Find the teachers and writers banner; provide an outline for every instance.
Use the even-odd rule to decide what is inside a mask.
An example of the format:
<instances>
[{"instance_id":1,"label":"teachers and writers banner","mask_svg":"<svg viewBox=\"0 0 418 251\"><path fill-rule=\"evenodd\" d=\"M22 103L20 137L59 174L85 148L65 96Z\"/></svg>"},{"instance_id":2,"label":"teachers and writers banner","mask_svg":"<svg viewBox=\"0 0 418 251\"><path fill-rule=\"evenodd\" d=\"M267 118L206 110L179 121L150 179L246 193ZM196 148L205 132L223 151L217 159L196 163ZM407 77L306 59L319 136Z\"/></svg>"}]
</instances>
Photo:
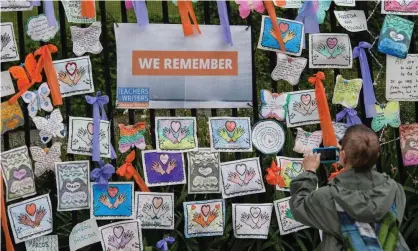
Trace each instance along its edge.
<instances>
[{"instance_id":1,"label":"teachers and writers banner","mask_svg":"<svg viewBox=\"0 0 418 251\"><path fill-rule=\"evenodd\" d=\"M126 109L142 109L151 108L155 109L178 108L236 108L249 107L247 103L252 103L252 72L251 49L251 31L244 26L231 26L231 32L234 39L234 46L225 43L220 26L210 25L200 25L202 34L189 37L184 37L181 24L151 24L143 29L138 28L137 24L124 24L115 25L115 31L117 47L117 108Z\"/></svg>"}]
</instances>

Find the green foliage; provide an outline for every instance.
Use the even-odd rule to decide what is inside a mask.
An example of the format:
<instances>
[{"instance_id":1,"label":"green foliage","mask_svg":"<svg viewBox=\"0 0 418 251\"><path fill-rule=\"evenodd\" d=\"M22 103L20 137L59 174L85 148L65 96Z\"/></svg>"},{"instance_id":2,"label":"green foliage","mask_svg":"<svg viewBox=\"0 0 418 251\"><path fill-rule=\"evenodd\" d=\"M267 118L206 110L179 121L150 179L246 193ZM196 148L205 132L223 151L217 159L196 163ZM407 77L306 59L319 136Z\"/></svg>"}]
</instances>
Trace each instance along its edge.
<instances>
[{"instance_id":1,"label":"green foliage","mask_svg":"<svg viewBox=\"0 0 418 251\"><path fill-rule=\"evenodd\" d=\"M156 250L155 243L168 234L176 238L176 242L169 248L173 251L219 251L223 250L240 251L254 250L281 251L314 250L320 242L318 231L313 229L306 229L293 234L280 236L276 217L273 212L268 240L236 239L233 233L231 203L267 203L290 195L267 185L266 193L227 199L225 234L222 236L186 239L183 233L184 224L183 201L205 200L219 198L219 194L188 195L187 185L182 185L153 188L155 192L175 192L175 231L143 230L143 240L147 251ZM399 156L395 141L382 146L381 161L382 170L400 182L400 171L406 175L406 181L403 185L407 198L407 206L401 227L401 231L412 250L418 250L418 193L416 181L417 171L413 167L397 169ZM96 90L101 90L110 96L114 108L117 70L116 65L116 47L112 22L122 22L121 3L116 1L106 1L106 26L107 34L101 34L101 42L107 37L108 60L106 63L104 53L96 55L89 54L93 67L93 77ZM275 53L254 49L254 68L257 94L261 89L277 90L279 92L293 91L293 87L284 81L272 82L270 76L271 66L276 64ZM54 229L58 236L61 249L68 249L68 237L73 225L71 212L56 212L54 220ZM261 15L253 13L248 20L242 20L238 14L237 5L231 0L230 4L230 23L236 25L246 25L251 22L252 44L256 49L261 23ZM345 79L357 78L359 73L356 60L352 69L323 69L327 77L324 83L330 105L334 86L335 77L341 73ZM58 46L59 52L53 56L54 60L73 57L69 25L79 25L65 23L66 37L61 37L60 32L49 42ZM91 108L87 106L82 95L65 99L70 109L61 108L64 118L67 114L73 116L92 116ZM211 24L219 24L216 1L209 1L209 16L204 16L204 2L193 4L199 24L203 24L205 19ZM207 135L207 122L212 113L207 109L198 109L197 113L199 146L209 146ZM49 174L36 180L38 193L51 193L52 200L56 201L55 175ZM117 124L128 123L128 116L119 110L107 110L113 126L114 133L113 143L118 142L119 134ZM147 1L150 23L163 23L162 6L161 1ZM406 123L413 123L417 112L413 102L401 102L401 122ZM379 15L379 9L369 21L369 29L374 35L378 35L385 15ZM292 151L294 139L293 131L287 128L285 149L281 153L286 156L294 157L299 155ZM376 95L379 102L385 102L385 71L384 67L376 86ZM325 22L321 26L321 32L346 32L340 27L332 26L330 20L333 13L329 10ZM221 161L252 157L257 153L222 153ZM24 43L25 50L23 55L36 49L40 43L31 41L25 33L23 41L18 39L17 43ZM13 22L16 36L18 35L17 14L2 12L1 22ZM169 23L180 23L177 7L168 1ZM312 88L306 79L316 71L305 69L298 86L300 90ZM145 121L150 124L150 111L136 110L134 114L135 121ZM363 40L370 40L367 33L350 34L352 46ZM296 10L276 9L279 17L294 19L296 15ZM396 129L386 129L382 136L383 142L397 138ZM237 116L256 118L255 109L240 109ZM24 144L24 137L10 133L10 135L15 141L11 143L11 148ZM78 223L90 217L88 209L75 212ZM264 156L260 155L263 170L269 166L274 156ZM22 12L24 25L31 16L37 15L38 11L35 7L34 11ZM217 109L217 116L232 116L231 109ZM178 109L174 112L178 116L191 116L191 110ZM169 116L169 110L154 110L154 116ZM142 175L140 152L137 151L136 167ZM373 51L379 62L385 67L385 55L379 54ZM129 23L136 22L135 14L131 9L127 16ZM375 61L371 60L370 64L373 65L373 75L377 76L379 69ZM117 167L122 164L127 154L118 154ZM2 70L6 70L17 62L2 63ZM100 244L84 248L84 250L101 250ZM341 107L330 106L333 118ZM68 161L71 157L65 154L67 149L63 149L62 161ZM375 2L360 2L372 10ZM329 175L330 165L320 171L325 175ZM57 20L59 18L58 2L54 2ZM153 142L154 135L150 133L146 138L147 142ZM102 18L97 2L97 20ZM312 131L318 129L318 124L306 128ZM416 51L418 43L412 43L412 50ZM99 225L109 224L109 221L98 221ZM62 43L65 39L68 48L62 48ZM86 159L85 157L74 155L74 159ZM31 136L31 142L35 142L36 134ZM304 50L302 56L307 57L308 50ZM259 98L253 101L255 105L260 103ZM323 178L319 185L323 185L327 182ZM105 79L106 72L110 74L110 79ZM114 180L121 180L115 176ZM152 133L154 128L149 128Z\"/></svg>"}]
</instances>

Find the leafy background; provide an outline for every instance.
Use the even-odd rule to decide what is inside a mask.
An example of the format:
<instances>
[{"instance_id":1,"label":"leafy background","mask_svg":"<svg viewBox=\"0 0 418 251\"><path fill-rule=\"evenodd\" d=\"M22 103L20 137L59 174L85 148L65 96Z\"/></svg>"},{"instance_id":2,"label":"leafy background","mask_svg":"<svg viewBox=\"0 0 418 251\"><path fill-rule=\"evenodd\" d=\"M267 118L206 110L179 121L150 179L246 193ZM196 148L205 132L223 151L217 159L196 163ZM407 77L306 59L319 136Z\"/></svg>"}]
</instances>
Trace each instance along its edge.
<instances>
[{"instance_id":1,"label":"leafy background","mask_svg":"<svg viewBox=\"0 0 418 251\"><path fill-rule=\"evenodd\" d=\"M247 109L150 110L139 110L127 112L113 109L116 90L116 51L113 26L115 22L122 22L124 2L106 0L105 4L96 2L97 19L106 25L106 34L102 34L101 40L105 48L103 52L97 55L90 54L93 67L93 77L96 90L101 90L111 96L112 102L108 107L108 113L113 125L112 131L114 144L118 142L119 134L117 124L122 123L128 124L130 115L132 121L146 121L150 132L147 136L148 148L152 150L155 146L152 124L155 116L196 116L198 121L199 146L209 146L207 121L209 116L231 116L250 117L254 124L258 119L259 90L266 89L278 92L311 89L306 79L316 71L305 69L298 87L294 88L284 81L271 81L270 74L276 63L276 58L274 53L256 49L262 15L254 12L246 21L239 18L237 6L234 1L228 2L230 23L236 25L251 25L252 41L254 47L253 72L254 107ZM147 251L156 250L155 243L167 235L175 236L176 241L169 250L230 250L234 251L245 250L314 250L320 242L318 231L313 229L307 229L288 235L280 236L274 212L271 222L268 240L236 239L233 234L231 215L231 203L267 203L290 195L277 190L268 184L266 193L228 199L225 232L224 236L185 239L183 233L184 220L182 202L220 198L220 194L195 195L187 194L187 185L178 185L153 188L151 190L157 192L174 192L176 200L175 205L175 231L155 230L143 230L143 240ZM404 167L400 164L398 142L394 141L382 146L382 156L377 168L390 175L400 183L401 179L407 196L407 207L401 229L403 235L412 250L418 250L418 189L416 167ZM1 22L13 22L18 44L23 45L20 51L22 60L27 53L36 49L41 43L32 41L26 34L19 34L19 22L23 28L29 18L42 12L42 8L34 8L33 11L1 13ZM61 250L68 250L68 236L75 224L89 218L89 210L80 210L75 212L54 212L54 234L59 235L59 245ZM23 145L43 145L39 142L37 130L27 116L25 127L2 135L1 148L5 150ZM170 2L147 1L150 23L180 23L177 7ZM375 1L357 2L356 8L336 7L333 2L324 22L320 27L322 33L348 33L336 23L332 10L366 9L366 17L375 8ZM59 47L59 53L53 56L54 60L73 57L71 38L69 31L70 24L61 18L61 29L51 42ZM65 105L60 109L66 121L69 116L92 116L91 107L87 106L83 96L65 98ZM195 12L200 24L219 24L216 1L200 2L194 4ZM324 84L330 104L336 75L342 74L345 79L357 78L360 73L356 60L352 70L324 69L327 78ZM55 174L49 173L36 180L38 194L50 193L52 202L56 206ZM257 156L261 157L263 170L269 166L274 156L267 156L255 153L221 153L221 161L226 161ZM401 118L403 123L414 123L417 117L418 107L416 102L401 102ZM380 13L380 5L368 23L372 35L378 35L384 18ZM292 151L294 140L295 130L287 129L286 144L280 155L296 157L301 156ZM376 81L376 95L379 102L385 102L385 67ZM353 47L360 41L374 42L367 32L349 33ZM398 134L396 129L385 129L381 139L386 142L396 138ZM296 10L285 10L276 8L278 16L293 19L297 16ZM320 185L325 185L330 170L330 166L324 166L319 171ZM87 157L66 154L65 143L61 155L64 162ZM54 2L57 21L62 17L61 3ZM416 53L418 46L416 42L416 29L409 53ZM385 56L376 52L375 47L373 51L381 65L385 66ZM131 9L127 14L127 22L136 22L135 13ZM375 78L379 70L375 60L370 60ZM126 154L119 154L117 161L112 163L118 166L122 164ZM84 250L101 250L100 243L85 247ZM333 118L342 107L332 105L330 109ZM142 169L138 151L135 166L142 175ZM17 62L1 63L2 72ZM311 131L319 129L319 124L304 128ZM112 221L98 221L99 226L107 224ZM16 250L24 250L24 244L18 244ZM418 18L409 18L417 23ZM307 49L302 56L307 57ZM86 25L71 24L78 26L86 27ZM92 169L96 165L92 161ZM364 122L369 125L370 120ZM117 176L114 181L120 180Z\"/></svg>"}]
</instances>

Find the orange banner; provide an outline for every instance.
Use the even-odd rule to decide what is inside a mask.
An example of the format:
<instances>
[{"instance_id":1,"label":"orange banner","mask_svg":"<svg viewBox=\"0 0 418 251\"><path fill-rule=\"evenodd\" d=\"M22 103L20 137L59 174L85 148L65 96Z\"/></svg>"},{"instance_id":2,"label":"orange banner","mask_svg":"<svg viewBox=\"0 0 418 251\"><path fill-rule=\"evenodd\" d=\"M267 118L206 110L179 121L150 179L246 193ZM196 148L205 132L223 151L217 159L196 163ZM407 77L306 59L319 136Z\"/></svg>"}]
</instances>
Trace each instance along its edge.
<instances>
[{"instance_id":1,"label":"orange banner","mask_svg":"<svg viewBox=\"0 0 418 251\"><path fill-rule=\"evenodd\" d=\"M238 52L234 51L132 51L132 75L148 75L171 76L238 76Z\"/></svg>"}]
</instances>

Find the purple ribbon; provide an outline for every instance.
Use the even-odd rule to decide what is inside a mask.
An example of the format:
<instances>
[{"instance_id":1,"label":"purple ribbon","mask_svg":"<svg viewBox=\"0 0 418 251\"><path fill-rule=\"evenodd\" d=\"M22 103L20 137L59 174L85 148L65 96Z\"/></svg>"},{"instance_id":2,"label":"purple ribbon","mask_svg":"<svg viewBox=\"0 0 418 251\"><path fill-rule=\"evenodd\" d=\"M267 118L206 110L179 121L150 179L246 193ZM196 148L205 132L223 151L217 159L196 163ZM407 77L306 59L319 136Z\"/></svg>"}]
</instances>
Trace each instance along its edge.
<instances>
[{"instance_id":1,"label":"purple ribbon","mask_svg":"<svg viewBox=\"0 0 418 251\"><path fill-rule=\"evenodd\" d=\"M346 122L347 126L350 126L358 124L362 124L362 123L361 119L357 116L357 111L353 109L349 108L344 108L343 110L336 114L336 121L338 122L344 118L346 119Z\"/></svg>"},{"instance_id":2,"label":"purple ribbon","mask_svg":"<svg viewBox=\"0 0 418 251\"><path fill-rule=\"evenodd\" d=\"M133 8L132 0L126 0L125 2L125 6L126 10L129 10Z\"/></svg>"},{"instance_id":3,"label":"purple ribbon","mask_svg":"<svg viewBox=\"0 0 418 251\"><path fill-rule=\"evenodd\" d=\"M145 0L133 0L132 3L136 16L138 25L141 26L147 26L149 23L148 13L146 3L145 5Z\"/></svg>"},{"instance_id":4,"label":"purple ribbon","mask_svg":"<svg viewBox=\"0 0 418 251\"><path fill-rule=\"evenodd\" d=\"M49 27L54 27L58 24L57 23L55 15L53 1L51 0L44 0L44 4L43 6L44 10L44 14L46 15ZM39 6L41 5L41 1L39 0L32 0L34 1L30 1L32 7L33 6Z\"/></svg>"},{"instance_id":5,"label":"purple ribbon","mask_svg":"<svg viewBox=\"0 0 418 251\"><path fill-rule=\"evenodd\" d=\"M175 242L175 238L170 236L169 236L165 238L164 238L161 240L157 242L156 247L162 251L168 251L168 244L171 244Z\"/></svg>"},{"instance_id":6,"label":"purple ribbon","mask_svg":"<svg viewBox=\"0 0 418 251\"><path fill-rule=\"evenodd\" d=\"M101 185L107 185L109 180L115 172L115 167L110 164L105 164L103 160L101 158L98 162L99 166L99 168L95 168L91 173L91 180L96 182Z\"/></svg>"},{"instance_id":7,"label":"purple ribbon","mask_svg":"<svg viewBox=\"0 0 418 251\"><path fill-rule=\"evenodd\" d=\"M44 0L44 12L47 18L48 24L50 27L54 27L58 24L57 23L54 10L54 6L53 1L49 0Z\"/></svg>"},{"instance_id":8,"label":"purple ribbon","mask_svg":"<svg viewBox=\"0 0 418 251\"><path fill-rule=\"evenodd\" d=\"M316 16L316 12L317 6L315 9L314 2L315 1L308 0L310 1L305 1L299 11L298 15L295 20L303 23L304 25L304 33L302 37L302 40L303 48L305 48L305 33L311 34L316 33L320 33L317 15Z\"/></svg>"},{"instance_id":9,"label":"purple ribbon","mask_svg":"<svg viewBox=\"0 0 418 251\"><path fill-rule=\"evenodd\" d=\"M228 14L225 0L217 0L218 13L220 21L221 26L224 34L224 37L225 43L229 44L232 46L233 45L230 27Z\"/></svg>"},{"instance_id":10,"label":"purple ribbon","mask_svg":"<svg viewBox=\"0 0 418 251\"><path fill-rule=\"evenodd\" d=\"M360 44L353 49L353 58L359 58L360 65L362 78L363 82L363 93L365 109L366 117L369 118L376 116L376 109L375 107L376 101L370 70L366 53L364 49L370 49L372 46L368 43L363 41L359 43Z\"/></svg>"},{"instance_id":11,"label":"purple ribbon","mask_svg":"<svg viewBox=\"0 0 418 251\"><path fill-rule=\"evenodd\" d=\"M100 161L100 120L108 121L108 119L104 107L109 101L109 97L106 95L101 95L101 91L98 91L95 97L86 95L85 97L87 103L93 105L93 146L92 161ZM111 156L112 160L116 158L116 154L112 144L110 144Z\"/></svg>"}]
</instances>

